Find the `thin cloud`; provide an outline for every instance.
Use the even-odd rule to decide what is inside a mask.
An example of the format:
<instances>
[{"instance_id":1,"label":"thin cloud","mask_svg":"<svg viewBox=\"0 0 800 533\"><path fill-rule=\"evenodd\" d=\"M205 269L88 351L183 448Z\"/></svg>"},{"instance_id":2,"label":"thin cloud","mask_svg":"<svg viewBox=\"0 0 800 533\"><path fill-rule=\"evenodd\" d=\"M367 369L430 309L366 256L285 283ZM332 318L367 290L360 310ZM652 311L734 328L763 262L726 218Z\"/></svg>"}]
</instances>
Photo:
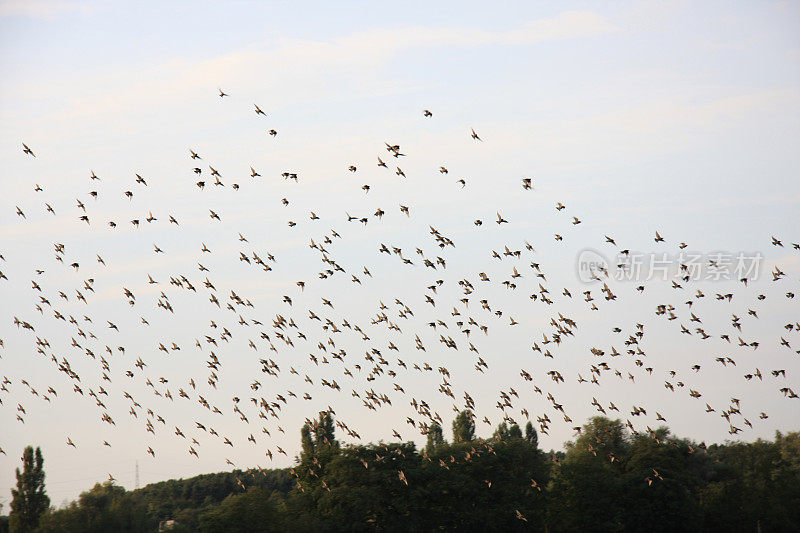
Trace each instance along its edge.
<instances>
[{"instance_id":1,"label":"thin cloud","mask_svg":"<svg viewBox=\"0 0 800 533\"><path fill-rule=\"evenodd\" d=\"M62 105L55 114L42 118L47 122L56 119L73 120L89 116L104 117L115 111L149 106L157 102L163 105L166 100L185 101L197 86L216 86L223 80L249 84L274 78L274 72L284 73L272 88L283 105L310 100L335 100L339 95L331 94L329 86L318 84L319 78L328 73L346 70L352 75L352 87L360 94L382 94L402 91L403 87L375 81L371 68L387 62L396 54L412 49L442 47L470 47L496 45L511 46L598 36L616 31L616 27L600 15L589 11L567 11L552 17L529 21L519 28L501 32L493 32L471 27L418 27L371 30L328 41L319 41L284 38L255 46L247 50L218 56L199 62L169 61L149 66L139 77L141 83L131 83L130 72L126 69L89 76L84 73L78 78L60 81ZM52 87L20 86L13 93L5 92L4 96L37 100L46 95L52 96ZM45 5L54 13L74 5L56 1L42 1L39 8L30 7L31 12L46 13ZM13 1L6 3L6 12L12 13L26 3Z\"/></svg>"},{"instance_id":2,"label":"thin cloud","mask_svg":"<svg viewBox=\"0 0 800 533\"><path fill-rule=\"evenodd\" d=\"M86 2L79 2L67 0L0 0L0 17L6 17L19 16L52 20L58 15L71 12L81 12L86 13L91 11L95 8Z\"/></svg>"}]
</instances>

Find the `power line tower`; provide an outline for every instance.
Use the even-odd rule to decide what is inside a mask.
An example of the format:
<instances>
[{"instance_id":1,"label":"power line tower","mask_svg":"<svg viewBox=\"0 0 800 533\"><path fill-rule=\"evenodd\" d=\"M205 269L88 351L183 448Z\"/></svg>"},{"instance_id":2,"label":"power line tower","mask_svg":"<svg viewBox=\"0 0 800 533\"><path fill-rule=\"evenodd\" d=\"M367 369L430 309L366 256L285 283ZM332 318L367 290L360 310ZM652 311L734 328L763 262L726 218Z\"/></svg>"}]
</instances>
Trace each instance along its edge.
<instances>
[{"instance_id":1,"label":"power line tower","mask_svg":"<svg viewBox=\"0 0 800 533\"><path fill-rule=\"evenodd\" d=\"M140 482L139 478L139 474L138 459L135 464L135 489L139 489Z\"/></svg>"}]
</instances>

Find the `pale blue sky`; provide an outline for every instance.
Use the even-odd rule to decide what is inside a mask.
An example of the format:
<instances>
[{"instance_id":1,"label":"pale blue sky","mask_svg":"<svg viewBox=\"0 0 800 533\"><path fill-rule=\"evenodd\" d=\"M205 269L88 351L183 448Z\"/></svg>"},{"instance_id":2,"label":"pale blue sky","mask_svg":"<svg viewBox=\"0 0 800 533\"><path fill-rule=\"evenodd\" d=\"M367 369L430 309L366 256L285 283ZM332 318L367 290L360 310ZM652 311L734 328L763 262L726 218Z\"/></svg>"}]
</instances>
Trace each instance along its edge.
<instances>
[{"instance_id":1,"label":"pale blue sky","mask_svg":"<svg viewBox=\"0 0 800 533\"><path fill-rule=\"evenodd\" d=\"M658 410L677 434L718 442L728 437L728 424L717 415L736 396L754 427L739 436L748 440L796 429L797 400L786 400L777 389L788 385L798 392L796 353L778 345L781 335L800 349L800 334L782 327L800 318L785 292L799 292L800 254L789 243L800 242L800 119L800 5L796 2L572 2L438 3L208 2L136 3L1 0L0 5L0 180L5 192L0 202L0 268L10 279L0 281L0 373L12 381L0 407L0 502L7 503L19 452L28 442L43 445L50 493L56 505L112 474L127 488L133 487L133 462L139 460L142 483L226 469L225 457L241 466L287 466L297 449L301 421L329 405L366 440L390 439L395 428L407 439L423 439L402 421L413 414L405 395L427 400L449 425L453 402L437 392L438 376L399 369L395 359L448 367L459 408L466 390L477 400L477 415L499 423L498 394L513 386L521 395L510 414L521 421L520 408L554 419L542 447L557 449L594 410L590 398L617 403L626 419L632 405L646 405L649 416L634 418L637 427L656 426ZM641 296L632 284L619 284L619 299L590 312L573 268L576 255L587 246L610 252L604 234L631 250L660 251L652 239L658 229L671 253L682 240L694 251L762 252L766 274L746 288L737 283L706 283L704 293L736 292L734 302L699 301L692 309L715 339L681 336L679 322L690 326L684 295L656 282ZM257 305L245 316L261 320L267 333L276 314L294 317L310 342L270 353L262 340L257 353L247 346L259 333L209 303L201 284L196 295L167 286L168 277L183 274L199 284L198 260L207 265L222 302L232 289ZM40 294L29 287L33 279L61 313L93 317L94 353L124 343L127 355L111 355L107 405L117 428L100 422L101 411L48 362L50 350L80 371L84 392L103 385L97 361L70 346L76 329L34 309ZM307 358L330 335L308 318L308 310L360 324L399 375L368 382L360 335L338 334L337 345L349 352L345 364L315 367ZM604 373L601 388L577 383L577 374L590 378L591 347L620 349L637 322L645 322L648 376L626 356L608 364L636 375L636 384ZM248 405L249 425L232 412L231 396L249 397L254 378L264 385L258 396L310 392L312 401L295 400L283 408L280 420L262 421ZM223 362L217 391L206 388L208 348L193 348L195 338L215 334L210 319L231 329L234 339L214 352ZM559 312L578 321L578 332L548 359L530 350ZM480 287L463 313L491 326L489 336L458 334L451 311L462 296L456 281L467 278ZM320 281L319 255L307 246L311 237L318 243L333 227L344 237L330 255L348 270L347 278ZM377 252L380 243L398 246L418 264L417 245L430 257L446 253L448 270L435 272ZM196 189L189 147L222 172L227 188ZM165 377L176 402L156 397L140 376L130 381L124 374L139 355L148 362L148 378ZM551 294L568 287L576 297L545 306L528 298L540 281L527 264L541 262ZM522 368L564 404L574 423L566 423L518 375ZM191 374L204 395L226 414L212 416L195 401L177 400ZM731 313L742 317L745 339L761 341L757 352L718 339L730 329ZM392 406L369 412L350 391L391 392ZM461 350L446 350L426 323L445 319ZM279 259L269 274L237 261L241 251ZM390 306L402 335L373 324L380 300ZM523 249L526 239L536 248L517 261L491 259L491 250ZM96 279L97 292L85 307L71 297L89 276ZM379 206L388 214L364 227L346 223L345 212L368 216ZM78 273L53 260L54 242L67 244L67 258L82 264ZM194 428L196 420L212 426L236 443L234 450ZM755 368L787 370L787 379L743 380ZM144 430L147 407L167 419L155 438ZM279 380L259 373L258 358L271 357L282 366ZM199 460L187 455L187 442L173 434L175 426L201 442ZM458 244L441 252L427 231L432 224ZM672 302L681 319L670 322L654 316L655 305ZM51 405L30 394L22 378L42 393L51 385L59 392ZM513 294L500 284L514 265L524 276ZM688 386L672 394L662 386L673 368ZM474 372L471 340L491 367L485 375ZM446 280L432 309L423 296L436 279ZM375 166L377 156L404 169L407 180ZM384 148L384 140L400 144L408 155L398 163ZM155 307L160 290L168 291L176 316ZM160 219L135 231L128 221L151 212ZM365 266L375 275L359 288L348 280ZM35 335L14 328L13 316L36 323ZM133 420L123 391L131 392L143 408ZM479 308L483 297L505 312L502 320ZM397 318L396 297L414 309L414 318ZM48 360L35 352L35 336L49 339ZM76 198L86 203L93 225L80 222ZM278 445L290 454L270 462L263 452ZM158 342L178 342L181 352L159 353ZM321 378L338 380L341 394L319 386ZM768 273L776 263L788 276L775 284ZM724 354L737 360L737 367L722 367L713 360ZM358 362L365 370L353 380L341 373ZM567 383L555 385L545 374L559 368ZM299 171L300 183L283 182L281 171ZM137 306L127 305L122 286L137 293ZM535 191L522 191L523 176L534 177ZM498 210L511 222L500 227L492 222ZM16 421L17 403L27 411L25 425ZM208 208L222 214L222 223L210 223ZM264 176L258 182L248 177L251 164ZM22 141L37 153L35 160L21 152ZM146 176L148 188L134 183L134 172ZM785 249L769 245L772 234L784 240ZM689 387L704 392L701 401L688 397ZM480 132L483 144L469 139L470 127ZM111 217L121 223L115 233L104 224ZM411 206L411 218L399 213L398 203ZM120 325L120 334L107 330L105 319ZM493 283L479 284L478 272L487 272ZM417 332L428 351L413 349ZM181 228L165 223L170 213L181 221ZM69 303L57 297L61 289L72 291ZM334 311L320 305L322 296L334 302ZM44 201L55 207L57 218L45 212ZM255 116L254 101L269 115ZM148 286L147 273L162 283ZM718 410L706 415L705 400ZM103 180L91 183L90 168ZM231 95L220 101L218 86ZM97 252L109 266L96 265Z\"/></svg>"}]
</instances>

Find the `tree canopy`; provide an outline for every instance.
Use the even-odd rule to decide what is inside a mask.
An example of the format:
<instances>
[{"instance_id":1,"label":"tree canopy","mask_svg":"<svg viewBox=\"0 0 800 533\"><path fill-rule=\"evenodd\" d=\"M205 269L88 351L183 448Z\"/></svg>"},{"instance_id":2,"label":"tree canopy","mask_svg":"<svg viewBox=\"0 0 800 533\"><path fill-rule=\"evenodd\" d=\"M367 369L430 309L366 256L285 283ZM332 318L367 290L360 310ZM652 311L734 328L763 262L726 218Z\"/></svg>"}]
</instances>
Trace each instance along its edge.
<instances>
[{"instance_id":1,"label":"tree canopy","mask_svg":"<svg viewBox=\"0 0 800 533\"><path fill-rule=\"evenodd\" d=\"M11 511L9 517L10 531L23 533L34 530L38 526L40 517L49 507L50 501L45 491L45 474L43 468L43 457L39 447L34 450L32 446L28 446L24 449L22 457L23 467L22 471L16 468L16 488L12 489Z\"/></svg>"},{"instance_id":2,"label":"tree canopy","mask_svg":"<svg viewBox=\"0 0 800 533\"><path fill-rule=\"evenodd\" d=\"M795 531L800 519L800 433L776 434L774 441L730 442L708 446L674 436L664 427L637 434L620 421L597 416L586 423L573 441L565 443L565 452L540 451L536 430L528 423L524 431L516 424L500 423L489 438L476 438L474 423L467 412L459 413L453 426L453 442L447 442L438 423L427 428L427 445L420 451L413 442L342 445L335 437L333 415L325 411L299 431L303 450L292 468L273 470L253 469L202 475L184 480L169 480L129 492L111 482L97 484L63 509L47 509L37 525L20 531L58 532L153 531L169 526L171 531L229 532L288 531L374 531L487 530L568 532L573 531ZM30 472L41 466L30 449Z\"/></svg>"}]
</instances>

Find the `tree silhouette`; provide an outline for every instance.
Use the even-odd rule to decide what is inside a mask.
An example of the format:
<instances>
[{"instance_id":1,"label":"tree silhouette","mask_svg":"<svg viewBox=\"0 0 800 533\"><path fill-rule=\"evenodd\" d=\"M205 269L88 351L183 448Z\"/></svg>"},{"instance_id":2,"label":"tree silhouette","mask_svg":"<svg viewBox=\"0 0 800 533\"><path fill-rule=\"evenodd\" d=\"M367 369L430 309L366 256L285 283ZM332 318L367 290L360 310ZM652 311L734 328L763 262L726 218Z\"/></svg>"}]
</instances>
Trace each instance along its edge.
<instances>
[{"instance_id":1,"label":"tree silhouette","mask_svg":"<svg viewBox=\"0 0 800 533\"><path fill-rule=\"evenodd\" d=\"M436 449L444 444L444 440L442 427L437 423L432 423L427 431L427 441L425 450L428 454L432 454Z\"/></svg>"},{"instance_id":2,"label":"tree silhouette","mask_svg":"<svg viewBox=\"0 0 800 533\"><path fill-rule=\"evenodd\" d=\"M300 462L305 463L314 459L321 460L330 456L339 451L339 444L335 437L335 430L333 418L329 411L323 411L319 413L319 419L306 422L301 429L301 449Z\"/></svg>"},{"instance_id":3,"label":"tree silhouette","mask_svg":"<svg viewBox=\"0 0 800 533\"><path fill-rule=\"evenodd\" d=\"M528 421L525 428L525 438L533 447L538 447L538 434L536 430L530 421Z\"/></svg>"},{"instance_id":4,"label":"tree silhouette","mask_svg":"<svg viewBox=\"0 0 800 533\"><path fill-rule=\"evenodd\" d=\"M39 447L34 450L31 446L27 446L22 455L23 470L16 469L17 488L12 490L11 512L10 513L10 532L29 532L38 526L40 516L49 508L50 500L45 492L43 464L43 457Z\"/></svg>"},{"instance_id":5,"label":"tree silhouette","mask_svg":"<svg viewBox=\"0 0 800 533\"><path fill-rule=\"evenodd\" d=\"M303 457L309 457L313 456L314 448L314 444L312 436L310 427L308 424L304 424L301 429L301 445L302 453L301 451Z\"/></svg>"},{"instance_id":6,"label":"tree silhouette","mask_svg":"<svg viewBox=\"0 0 800 533\"><path fill-rule=\"evenodd\" d=\"M453 443L463 443L473 441L475 432L474 416L469 410L463 410L458 413L452 424L453 434Z\"/></svg>"},{"instance_id":7,"label":"tree silhouette","mask_svg":"<svg viewBox=\"0 0 800 533\"><path fill-rule=\"evenodd\" d=\"M253 469L207 474L184 480L169 480L129 492L109 481L95 486L66 507L46 510L35 527L23 525L17 513L12 531L47 533L105 533L111 531L154 532L165 519L178 522L173 531L321 531L565 531L671 532L676 531L796 531L800 518L800 433L776 434L774 441L730 442L708 446L673 436L665 426L643 432L629 431L621 421L598 416L584 424L578 437L565 444L566 452L540 451L533 423L522 429L512 421L501 422L489 438L476 435L472 413L461 411L453 428L456 442L446 442L433 421L426 429L432 450L417 450L414 443L343 444L335 439L333 413L327 410L301 430L303 450L293 467L279 470ZM17 475L22 482L37 467L36 453L28 449L28 469ZM21 503L23 491L15 491L15 498ZM6 530L0 516L0 533Z\"/></svg>"},{"instance_id":8,"label":"tree silhouette","mask_svg":"<svg viewBox=\"0 0 800 533\"><path fill-rule=\"evenodd\" d=\"M319 413L319 419L312 429L315 437L314 444L316 450L327 448L338 448L338 443L335 439L335 433L333 417L329 411L323 411Z\"/></svg>"}]
</instances>

